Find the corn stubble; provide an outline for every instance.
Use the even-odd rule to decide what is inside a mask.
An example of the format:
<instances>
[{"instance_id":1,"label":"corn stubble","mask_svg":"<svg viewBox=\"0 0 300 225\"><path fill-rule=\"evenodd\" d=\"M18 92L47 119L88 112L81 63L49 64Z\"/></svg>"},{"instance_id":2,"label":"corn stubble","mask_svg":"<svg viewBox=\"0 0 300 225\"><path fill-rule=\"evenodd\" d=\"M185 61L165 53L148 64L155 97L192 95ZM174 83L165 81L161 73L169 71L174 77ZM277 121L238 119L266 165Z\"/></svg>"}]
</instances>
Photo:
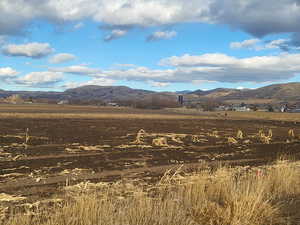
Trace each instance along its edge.
<instances>
[{"instance_id":1,"label":"corn stubble","mask_svg":"<svg viewBox=\"0 0 300 225\"><path fill-rule=\"evenodd\" d=\"M251 171L240 173L235 169L227 168L220 168L213 175L210 171L199 172L191 175L181 176L178 171L172 174L169 170L159 183L148 188L136 187L134 192L127 195L121 196L115 193L126 193L126 185L111 185L105 190L82 194L74 194L73 200L68 202L63 206L59 208L42 212L37 216L17 216L6 222L7 225L134 225L259 225L299 224L300 215L295 204L295 199L299 200L300 192L300 182L299 163L296 168L290 163L277 163L273 168L266 168L259 173L252 169Z\"/></svg>"}]
</instances>

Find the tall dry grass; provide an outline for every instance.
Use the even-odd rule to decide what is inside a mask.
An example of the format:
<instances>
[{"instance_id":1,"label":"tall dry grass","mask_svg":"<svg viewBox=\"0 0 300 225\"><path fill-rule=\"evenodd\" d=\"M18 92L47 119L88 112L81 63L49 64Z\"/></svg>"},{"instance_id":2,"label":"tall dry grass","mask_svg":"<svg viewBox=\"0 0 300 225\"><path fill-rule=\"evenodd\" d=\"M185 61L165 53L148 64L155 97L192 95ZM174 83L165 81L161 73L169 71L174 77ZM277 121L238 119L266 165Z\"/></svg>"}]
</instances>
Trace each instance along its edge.
<instances>
[{"instance_id":1,"label":"tall dry grass","mask_svg":"<svg viewBox=\"0 0 300 225\"><path fill-rule=\"evenodd\" d=\"M300 173L299 163L281 162L272 167L249 169L242 169L220 168L215 172L203 171L198 173L182 176L177 173L166 173L160 182L153 186L140 187L116 184L103 186L100 190L78 194L72 193L73 198L64 205L52 210L43 210L35 216L15 216L4 223L8 225L267 225L300 224L300 214L299 210L300 206Z\"/></svg>"}]
</instances>

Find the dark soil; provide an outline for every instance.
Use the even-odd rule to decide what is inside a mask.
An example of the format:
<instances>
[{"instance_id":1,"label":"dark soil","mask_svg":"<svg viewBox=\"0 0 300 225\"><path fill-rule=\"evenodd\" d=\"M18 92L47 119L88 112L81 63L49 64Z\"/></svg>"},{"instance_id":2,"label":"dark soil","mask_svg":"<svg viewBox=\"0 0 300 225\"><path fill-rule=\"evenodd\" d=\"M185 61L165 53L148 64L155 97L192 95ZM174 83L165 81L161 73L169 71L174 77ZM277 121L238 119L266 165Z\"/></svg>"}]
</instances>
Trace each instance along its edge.
<instances>
[{"instance_id":1,"label":"dark soil","mask_svg":"<svg viewBox=\"0 0 300 225\"><path fill-rule=\"evenodd\" d=\"M48 197L59 192L63 185L76 183L87 180L96 182L101 181L113 181L124 178L139 178L153 182L159 179L166 170L184 164L184 169L188 171L200 167L204 164L214 166L223 163L231 166L244 165L254 166L272 162L282 155L288 155L300 160L300 140L288 137L288 130L293 128L296 134L300 134L300 128L297 124L289 122L256 121L218 120L209 119L187 120L174 119L164 120L155 119L151 120L134 119L127 119L124 113L124 118L116 119L6 119L0 119L0 148L4 154L0 161L0 192L17 195L30 196L34 199L42 197ZM163 147L141 148L137 146L125 149L118 148L119 144L129 145L135 138L136 133L141 129L145 129L149 133L170 133L194 135L203 135L207 141L200 143L193 143L189 135L181 140L185 143L180 144L169 141L169 145L182 147L182 149ZM73 154L65 150L74 143L86 146L109 145L98 151L79 151ZM261 129L267 133L270 128L273 132L272 144L262 144L258 138L252 137ZM226 142L228 137L235 137L239 129L244 132L245 138L252 142L245 144L241 141L235 145L230 145ZM24 133L28 127L31 138L27 147L21 146L24 142ZM209 135L214 131L218 131L218 138ZM146 139L146 145L151 145L151 140ZM67 169L70 173L61 173Z\"/></svg>"}]
</instances>

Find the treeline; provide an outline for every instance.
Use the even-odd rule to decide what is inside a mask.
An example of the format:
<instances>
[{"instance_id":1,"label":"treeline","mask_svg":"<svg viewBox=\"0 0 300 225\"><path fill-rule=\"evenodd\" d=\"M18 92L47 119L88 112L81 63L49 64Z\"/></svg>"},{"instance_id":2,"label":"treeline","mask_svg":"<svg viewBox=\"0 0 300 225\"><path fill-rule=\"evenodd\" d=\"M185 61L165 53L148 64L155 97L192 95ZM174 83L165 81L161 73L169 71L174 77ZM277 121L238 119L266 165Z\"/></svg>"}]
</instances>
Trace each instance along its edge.
<instances>
[{"instance_id":1,"label":"treeline","mask_svg":"<svg viewBox=\"0 0 300 225\"><path fill-rule=\"evenodd\" d=\"M177 102L177 98L173 96L151 96L141 99L121 100L117 100L116 102L121 106L128 106L141 109L156 109L171 108L175 108L180 106L181 105Z\"/></svg>"}]
</instances>

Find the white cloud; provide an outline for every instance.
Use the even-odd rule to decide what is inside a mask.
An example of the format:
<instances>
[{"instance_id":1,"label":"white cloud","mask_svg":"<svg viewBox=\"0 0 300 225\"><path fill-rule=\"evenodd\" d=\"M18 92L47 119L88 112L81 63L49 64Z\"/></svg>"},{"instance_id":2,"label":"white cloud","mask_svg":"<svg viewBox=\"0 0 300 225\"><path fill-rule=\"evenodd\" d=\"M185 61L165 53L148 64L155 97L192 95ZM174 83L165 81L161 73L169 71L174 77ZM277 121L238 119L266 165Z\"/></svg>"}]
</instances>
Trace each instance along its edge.
<instances>
[{"instance_id":1,"label":"white cloud","mask_svg":"<svg viewBox=\"0 0 300 225\"><path fill-rule=\"evenodd\" d=\"M10 67L0 67L0 79L3 78L9 78L17 76L19 73L15 70Z\"/></svg>"},{"instance_id":2,"label":"white cloud","mask_svg":"<svg viewBox=\"0 0 300 225\"><path fill-rule=\"evenodd\" d=\"M53 50L48 43L39 43L33 42L35 43L22 44L18 45L12 44L4 46L2 50L3 54L7 55L8 56L20 56L32 58L41 58L46 56L52 53L54 51Z\"/></svg>"},{"instance_id":3,"label":"white cloud","mask_svg":"<svg viewBox=\"0 0 300 225\"><path fill-rule=\"evenodd\" d=\"M63 73L57 72L52 72L46 71L44 72L34 72L27 74L24 76L19 78L14 81L15 83L27 86L34 87L49 87L59 82L63 81Z\"/></svg>"},{"instance_id":4,"label":"white cloud","mask_svg":"<svg viewBox=\"0 0 300 225\"><path fill-rule=\"evenodd\" d=\"M134 64L118 64L120 63L116 64L113 66L122 67L138 67Z\"/></svg>"},{"instance_id":5,"label":"white cloud","mask_svg":"<svg viewBox=\"0 0 300 225\"><path fill-rule=\"evenodd\" d=\"M223 54L219 53L215 53L213 54L205 54L198 56L192 56L188 54L179 57L175 56L161 60L159 64L162 65L183 66L194 66L198 65L205 66L203 65L211 66L215 65L217 62L218 66L229 65L234 64L237 60L236 58ZM201 64L198 63L202 62L201 63Z\"/></svg>"},{"instance_id":6,"label":"white cloud","mask_svg":"<svg viewBox=\"0 0 300 225\"><path fill-rule=\"evenodd\" d=\"M146 82L155 87L164 87L173 83L226 82L236 83L245 82L262 83L287 80L300 74L300 54L283 53L275 56L260 56L239 58L219 53L213 54L175 56L167 58L161 60L160 64L168 67L165 68L155 69L139 66L116 69L102 70L81 65L58 68L53 68L48 72L36 72L28 74L21 78L16 79L16 83L34 86L46 86L51 84L55 84L62 80L63 73L68 73L82 75L94 78L87 82L78 83L78 82L68 83L65 87L88 85L112 85L118 80L137 81ZM2 69L2 74L11 74L16 77L17 72L11 69Z\"/></svg>"},{"instance_id":7,"label":"white cloud","mask_svg":"<svg viewBox=\"0 0 300 225\"><path fill-rule=\"evenodd\" d=\"M245 40L241 42L234 42L230 43L230 47L234 49L242 49L242 48L259 51L263 50L276 49L280 49L286 51L295 47L289 46L290 39L279 39L266 42L262 41L264 40L256 39L248 39L250 40Z\"/></svg>"},{"instance_id":8,"label":"white cloud","mask_svg":"<svg viewBox=\"0 0 300 225\"><path fill-rule=\"evenodd\" d=\"M176 73L181 72L182 76L186 76L192 80L197 76L199 76L200 80L206 80L224 82L260 82L286 80L293 77L300 73L300 54L289 54L285 53L277 56L260 56L244 58L237 58L225 55L226 54L207 54L196 56L185 55L180 57L174 56L161 61L162 64L176 67Z\"/></svg>"},{"instance_id":9,"label":"white cloud","mask_svg":"<svg viewBox=\"0 0 300 225\"><path fill-rule=\"evenodd\" d=\"M122 37L126 35L128 32L127 30L115 29L114 31L113 29L109 35L105 36L104 41L107 41L108 42Z\"/></svg>"},{"instance_id":10,"label":"white cloud","mask_svg":"<svg viewBox=\"0 0 300 225\"><path fill-rule=\"evenodd\" d=\"M88 66L77 65L72 66L59 68L51 68L50 71L59 72L75 74L80 75L93 75L101 72L101 70L87 67Z\"/></svg>"},{"instance_id":11,"label":"white cloud","mask_svg":"<svg viewBox=\"0 0 300 225\"><path fill-rule=\"evenodd\" d=\"M160 87L158 88L170 86L170 83L162 82L149 81L148 83L153 87Z\"/></svg>"},{"instance_id":12,"label":"white cloud","mask_svg":"<svg viewBox=\"0 0 300 225\"><path fill-rule=\"evenodd\" d=\"M282 48L282 46L287 44L289 41L289 39L279 39L271 41L264 46L265 49L277 49Z\"/></svg>"},{"instance_id":13,"label":"white cloud","mask_svg":"<svg viewBox=\"0 0 300 225\"><path fill-rule=\"evenodd\" d=\"M298 22L300 19L300 7L299 0L267 0L263 1L259 0L185 0L116 0L112 1L100 0L66 0L62 1L52 0L1 0L0 7L0 34L14 34L22 32L24 27L34 20L39 19L47 20L53 23L62 23L71 21L80 22L81 20L88 19L113 27L127 26L137 26L144 27L166 25L170 25L189 22L226 24L230 26L250 33L258 37L274 33L300 32L300 28Z\"/></svg>"},{"instance_id":14,"label":"white cloud","mask_svg":"<svg viewBox=\"0 0 300 225\"><path fill-rule=\"evenodd\" d=\"M159 31L155 32L146 39L149 41L153 41L167 39L171 39L177 35L177 32L173 31Z\"/></svg>"},{"instance_id":15,"label":"white cloud","mask_svg":"<svg viewBox=\"0 0 300 225\"><path fill-rule=\"evenodd\" d=\"M238 58L218 53L213 54L206 54L197 56L185 55L180 57L176 56L161 60L161 64L173 67L172 69L152 69L145 67L137 67L126 69L122 69L104 70L97 73L86 73L87 76L91 76L97 78L102 78L114 80L122 80L135 81L163 83L191 83L199 81L212 82L230 82L234 83L243 82L253 82L258 83L279 81L289 79L300 73L300 54L281 54L277 56L260 56L244 58ZM67 70L59 70L64 72ZM86 68L87 72L89 68Z\"/></svg>"},{"instance_id":16,"label":"white cloud","mask_svg":"<svg viewBox=\"0 0 300 225\"><path fill-rule=\"evenodd\" d=\"M64 85L63 86L64 89L69 89L78 87L83 86L90 85L107 86L112 86L117 81L110 79L100 78L96 78L85 82L68 82Z\"/></svg>"},{"instance_id":17,"label":"white cloud","mask_svg":"<svg viewBox=\"0 0 300 225\"><path fill-rule=\"evenodd\" d=\"M138 81L145 81L150 80L157 81L155 80L164 77L162 78L168 79L166 78L172 74L170 72L173 70L153 70L146 67L137 67L135 68L130 68L126 70L122 69L123 70L109 70L103 71L100 73L94 74L95 77L103 77L118 80L124 79Z\"/></svg>"},{"instance_id":18,"label":"white cloud","mask_svg":"<svg viewBox=\"0 0 300 225\"><path fill-rule=\"evenodd\" d=\"M168 1L170 0L116 0L112 1L100 0L66 0L62 1L52 0L32 0L28 1L20 0L1 0L0 9L0 33L13 34L20 33L27 24L36 19L44 19L54 23L59 23L71 21L79 21L85 19L91 19L97 22L113 26L141 26L143 27L179 23L177 22L206 21L211 20L209 14L209 4L212 0L192 0L188 1L180 0Z\"/></svg>"},{"instance_id":19,"label":"white cloud","mask_svg":"<svg viewBox=\"0 0 300 225\"><path fill-rule=\"evenodd\" d=\"M234 42L230 43L230 47L234 49L246 48L251 49L257 49L257 44L261 42L261 40L259 39L248 39L250 40L245 40L241 42Z\"/></svg>"},{"instance_id":20,"label":"white cloud","mask_svg":"<svg viewBox=\"0 0 300 225\"><path fill-rule=\"evenodd\" d=\"M53 57L49 59L49 62L53 64L57 64L67 62L75 59L76 57L74 55L66 53L59 53L61 54L57 54L53 56Z\"/></svg>"}]
</instances>

